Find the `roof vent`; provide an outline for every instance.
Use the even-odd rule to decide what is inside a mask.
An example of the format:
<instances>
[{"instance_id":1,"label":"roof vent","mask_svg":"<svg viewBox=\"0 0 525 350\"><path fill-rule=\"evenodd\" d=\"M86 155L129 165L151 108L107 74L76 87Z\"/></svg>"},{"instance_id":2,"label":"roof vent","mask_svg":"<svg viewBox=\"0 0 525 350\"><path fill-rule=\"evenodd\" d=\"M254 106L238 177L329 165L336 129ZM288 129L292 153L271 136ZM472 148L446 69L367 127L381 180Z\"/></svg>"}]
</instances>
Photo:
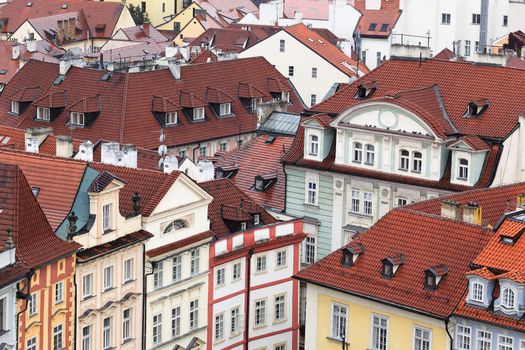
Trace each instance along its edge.
<instances>
[{"instance_id":1,"label":"roof vent","mask_svg":"<svg viewBox=\"0 0 525 350\"><path fill-rule=\"evenodd\" d=\"M471 117L479 117L486 111L489 106L489 101L486 99L479 99L481 100L471 101L468 105L468 109L466 115L464 116L468 118Z\"/></svg>"},{"instance_id":2,"label":"roof vent","mask_svg":"<svg viewBox=\"0 0 525 350\"><path fill-rule=\"evenodd\" d=\"M274 136L270 136L266 139L265 143L268 144L272 144L276 139L276 137Z\"/></svg>"},{"instance_id":3,"label":"roof vent","mask_svg":"<svg viewBox=\"0 0 525 350\"><path fill-rule=\"evenodd\" d=\"M26 5L26 7L32 7L33 3L31 2L27 2Z\"/></svg>"},{"instance_id":4,"label":"roof vent","mask_svg":"<svg viewBox=\"0 0 525 350\"><path fill-rule=\"evenodd\" d=\"M102 81L109 81L113 74L114 73L110 71L106 71L108 72L105 72L101 78Z\"/></svg>"},{"instance_id":5,"label":"roof vent","mask_svg":"<svg viewBox=\"0 0 525 350\"><path fill-rule=\"evenodd\" d=\"M62 9L67 9L68 5L69 4L64 3L62 6Z\"/></svg>"},{"instance_id":6,"label":"roof vent","mask_svg":"<svg viewBox=\"0 0 525 350\"><path fill-rule=\"evenodd\" d=\"M364 99L369 97L375 92L377 88L377 84L375 82L371 82L369 83L364 83L358 86L358 89L356 94L353 98L360 99Z\"/></svg>"}]
</instances>

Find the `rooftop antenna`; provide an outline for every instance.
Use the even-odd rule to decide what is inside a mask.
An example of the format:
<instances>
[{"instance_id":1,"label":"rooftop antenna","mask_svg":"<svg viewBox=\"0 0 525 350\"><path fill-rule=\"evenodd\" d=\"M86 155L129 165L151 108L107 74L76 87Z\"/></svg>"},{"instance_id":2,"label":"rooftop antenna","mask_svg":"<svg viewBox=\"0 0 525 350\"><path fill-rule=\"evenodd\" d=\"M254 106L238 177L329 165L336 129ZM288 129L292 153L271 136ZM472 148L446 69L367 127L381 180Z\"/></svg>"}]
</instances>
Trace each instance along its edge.
<instances>
[{"instance_id":1,"label":"rooftop antenna","mask_svg":"<svg viewBox=\"0 0 525 350\"><path fill-rule=\"evenodd\" d=\"M167 152L167 146L164 144L166 140L166 136L163 129L161 127L159 139L160 144L158 149L158 153L160 157L159 161L158 166L160 170L164 170L165 156L166 158Z\"/></svg>"}]
</instances>

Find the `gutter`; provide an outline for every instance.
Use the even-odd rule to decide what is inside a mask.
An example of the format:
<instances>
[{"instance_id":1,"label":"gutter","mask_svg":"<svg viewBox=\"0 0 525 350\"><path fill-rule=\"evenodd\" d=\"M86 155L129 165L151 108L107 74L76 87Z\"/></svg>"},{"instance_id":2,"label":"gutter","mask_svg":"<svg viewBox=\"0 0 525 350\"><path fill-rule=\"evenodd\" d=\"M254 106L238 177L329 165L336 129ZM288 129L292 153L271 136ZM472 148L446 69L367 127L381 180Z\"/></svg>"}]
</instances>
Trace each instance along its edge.
<instances>
[{"instance_id":1,"label":"gutter","mask_svg":"<svg viewBox=\"0 0 525 350\"><path fill-rule=\"evenodd\" d=\"M147 310L147 277L154 273L154 268L157 262L155 261L151 261L151 272L146 273L146 263L145 244L143 244L143 273L144 277L143 284L143 307L142 326L143 330L142 339L142 344L141 349L145 349L146 341L146 330Z\"/></svg>"},{"instance_id":2,"label":"gutter","mask_svg":"<svg viewBox=\"0 0 525 350\"><path fill-rule=\"evenodd\" d=\"M31 279L34 273L34 269L30 269L26 274L27 282L27 294L23 294L22 292L17 291L16 294L16 299L25 299L26 301L24 308L17 313L16 322L16 326L17 338L16 342L17 346L16 345L17 349L19 348L18 343L18 336L21 332L17 331L19 330L20 316L22 313L26 312L28 307L29 301L31 283ZM18 296L20 295L21 297Z\"/></svg>"},{"instance_id":3,"label":"gutter","mask_svg":"<svg viewBox=\"0 0 525 350\"><path fill-rule=\"evenodd\" d=\"M75 258L75 272L73 276L73 283L75 292L74 305L74 311L73 316L75 320L75 324L73 334L73 348L76 349L77 339L78 323L79 321L77 315L77 303L78 297L77 293L78 289L76 278L77 275L76 270L76 255Z\"/></svg>"},{"instance_id":4,"label":"gutter","mask_svg":"<svg viewBox=\"0 0 525 350\"><path fill-rule=\"evenodd\" d=\"M445 325L445 329L448 336L450 340L450 350L454 350L454 345L453 338L449 331L448 326L450 321L450 317L447 317L444 321Z\"/></svg>"}]
</instances>

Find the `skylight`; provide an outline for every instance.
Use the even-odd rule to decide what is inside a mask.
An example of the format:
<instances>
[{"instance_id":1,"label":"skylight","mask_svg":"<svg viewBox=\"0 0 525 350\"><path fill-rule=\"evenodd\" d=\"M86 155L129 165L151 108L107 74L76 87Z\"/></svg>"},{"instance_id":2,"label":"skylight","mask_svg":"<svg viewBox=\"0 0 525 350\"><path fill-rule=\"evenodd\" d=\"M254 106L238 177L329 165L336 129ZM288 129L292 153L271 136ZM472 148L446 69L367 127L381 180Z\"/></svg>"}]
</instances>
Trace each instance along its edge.
<instances>
[{"instance_id":1,"label":"skylight","mask_svg":"<svg viewBox=\"0 0 525 350\"><path fill-rule=\"evenodd\" d=\"M387 32L389 25L390 24L384 23L381 25L380 32Z\"/></svg>"},{"instance_id":2,"label":"skylight","mask_svg":"<svg viewBox=\"0 0 525 350\"><path fill-rule=\"evenodd\" d=\"M370 23L368 30L371 31L375 31L377 26L377 23Z\"/></svg>"}]
</instances>

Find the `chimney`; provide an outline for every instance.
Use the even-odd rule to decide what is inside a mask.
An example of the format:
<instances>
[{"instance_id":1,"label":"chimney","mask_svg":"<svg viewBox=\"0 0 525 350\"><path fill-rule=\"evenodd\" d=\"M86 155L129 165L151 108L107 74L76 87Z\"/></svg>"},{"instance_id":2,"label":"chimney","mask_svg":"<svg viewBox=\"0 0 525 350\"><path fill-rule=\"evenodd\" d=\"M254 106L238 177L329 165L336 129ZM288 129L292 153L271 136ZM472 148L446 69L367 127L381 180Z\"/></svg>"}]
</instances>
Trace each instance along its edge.
<instances>
[{"instance_id":1,"label":"chimney","mask_svg":"<svg viewBox=\"0 0 525 350\"><path fill-rule=\"evenodd\" d=\"M368 10L380 10L381 8L381 0L365 0L365 9Z\"/></svg>"},{"instance_id":2,"label":"chimney","mask_svg":"<svg viewBox=\"0 0 525 350\"><path fill-rule=\"evenodd\" d=\"M63 22L62 20L58 20L57 23L57 31L56 29L57 35L57 41L58 43L62 43L64 40L64 35Z\"/></svg>"},{"instance_id":3,"label":"chimney","mask_svg":"<svg viewBox=\"0 0 525 350\"><path fill-rule=\"evenodd\" d=\"M78 220L78 216L76 215L74 211L73 210L67 218L68 220L68 239L72 238L72 237L77 230L77 226L76 224Z\"/></svg>"},{"instance_id":4,"label":"chimney","mask_svg":"<svg viewBox=\"0 0 525 350\"><path fill-rule=\"evenodd\" d=\"M522 209L524 209L521 207L525 206L525 193L517 196L517 210Z\"/></svg>"},{"instance_id":5,"label":"chimney","mask_svg":"<svg viewBox=\"0 0 525 350\"><path fill-rule=\"evenodd\" d=\"M61 60L59 63L59 74L62 75L66 75L68 71L72 65L73 64L69 61L65 60Z\"/></svg>"},{"instance_id":6,"label":"chimney","mask_svg":"<svg viewBox=\"0 0 525 350\"><path fill-rule=\"evenodd\" d=\"M68 36L72 41L75 37L75 33L76 29L75 18L71 18L69 19L68 32Z\"/></svg>"},{"instance_id":7,"label":"chimney","mask_svg":"<svg viewBox=\"0 0 525 350\"><path fill-rule=\"evenodd\" d=\"M39 127L33 128L26 129L25 134L25 151L33 153L39 153L39 147L49 134L52 134L52 128L48 127Z\"/></svg>"},{"instance_id":8,"label":"chimney","mask_svg":"<svg viewBox=\"0 0 525 350\"><path fill-rule=\"evenodd\" d=\"M180 64L176 63L169 62L168 65L168 67L173 76L175 80L180 80L181 78L181 69Z\"/></svg>"},{"instance_id":9,"label":"chimney","mask_svg":"<svg viewBox=\"0 0 525 350\"><path fill-rule=\"evenodd\" d=\"M101 159L102 163L128 167L137 168L137 150L134 145L124 144L121 151L119 143L103 143L101 147Z\"/></svg>"},{"instance_id":10,"label":"chimney","mask_svg":"<svg viewBox=\"0 0 525 350\"><path fill-rule=\"evenodd\" d=\"M123 156L123 166L133 168L137 168L137 149L135 145L129 144L125 144L127 145L123 145L123 150L122 148Z\"/></svg>"},{"instance_id":11,"label":"chimney","mask_svg":"<svg viewBox=\"0 0 525 350\"><path fill-rule=\"evenodd\" d=\"M150 35L150 25L149 21L145 20L147 21L144 21L143 26L143 30L145 34L145 35L149 37Z\"/></svg>"},{"instance_id":12,"label":"chimney","mask_svg":"<svg viewBox=\"0 0 525 350\"><path fill-rule=\"evenodd\" d=\"M29 52L35 52L37 51L36 46L36 40L34 37L34 33L29 33L29 36L27 40L26 41L26 47Z\"/></svg>"},{"instance_id":13,"label":"chimney","mask_svg":"<svg viewBox=\"0 0 525 350\"><path fill-rule=\"evenodd\" d=\"M20 46L16 43L14 43L12 47L12 60L17 60L20 56Z\"/></svg>"},{"instance_id":14,"label":"chimney","mask_svg":"<svg viewBox=\"0 0 525 350\"><path fill-rule=\"evenodd\" d=\"M86 141L86 142L81 143L79 147L79 151L75 157L77 159L85 161L92 162L93 160L93 145L90 141Z\"/></svg>"},{"instance_id":15,"label":"chimney","mask_svg":"<svg viewBox=\"0 0 525 350\"><path fill-rule=\"evenodd\" d=\"M71 158L73 155L73 139L70 137L61 135L56 138L56 157Z\"/></svg>"},{"instance_id":16,"label":"chimney","mask_svg":"<svg viewBox=\"0 0 525 350\"><path fill-rule=\"evenodd\" d=\"M198 183L212 180L214 179L215 171L214 166L212 162L208 160L199 160L197 164L197 170L198 168L197 177L197 181Z\"/></svg>"},{"instance_id":17,"label":"chimney","mask_svg":"<svg viewBox=\"0 0 525 350\"><path fill-rule=\"evenodd\" d=\"M442 200L441 205L441 216L447 218L455 219L457 220L461 219L460 210L460 203L450 200Z\"/></svg>"},{"instance_id":18,"label":"chimney","mask_svg":"<svg viewBox=\"0 0 525 350\"><path fill-rule=\"evenodd\" d=\"M463 208L463 221L469 223L477 225L482 225L482 209L480 205L479 205L475 202L468 202Z\"/></svg>"}]
</instances>

